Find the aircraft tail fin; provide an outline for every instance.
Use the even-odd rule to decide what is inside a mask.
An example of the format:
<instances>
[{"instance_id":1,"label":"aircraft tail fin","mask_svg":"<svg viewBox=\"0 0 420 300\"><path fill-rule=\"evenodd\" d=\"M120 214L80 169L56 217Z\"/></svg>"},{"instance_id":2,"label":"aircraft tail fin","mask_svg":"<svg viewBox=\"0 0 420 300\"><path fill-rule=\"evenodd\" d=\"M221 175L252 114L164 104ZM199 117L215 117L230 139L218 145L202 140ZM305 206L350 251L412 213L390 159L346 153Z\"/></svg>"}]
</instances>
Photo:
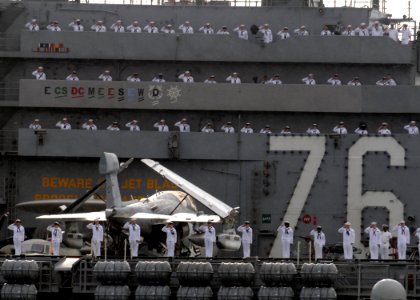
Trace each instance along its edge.
<instances>
[{"instance_id":1,"label":"aircraft tail fin","mask_svg":"<svg viewBox=\"0 0 420 300\"><path fill-rule=\"evenodd\" d=\"M118 175L120 168L118 157L114 153L110 153L104 152L100 158L99 167L99 173L106 176L106 208L109 209L122 207L122 202L121 197L118 180Z\"/></svg>"}]
</instances>

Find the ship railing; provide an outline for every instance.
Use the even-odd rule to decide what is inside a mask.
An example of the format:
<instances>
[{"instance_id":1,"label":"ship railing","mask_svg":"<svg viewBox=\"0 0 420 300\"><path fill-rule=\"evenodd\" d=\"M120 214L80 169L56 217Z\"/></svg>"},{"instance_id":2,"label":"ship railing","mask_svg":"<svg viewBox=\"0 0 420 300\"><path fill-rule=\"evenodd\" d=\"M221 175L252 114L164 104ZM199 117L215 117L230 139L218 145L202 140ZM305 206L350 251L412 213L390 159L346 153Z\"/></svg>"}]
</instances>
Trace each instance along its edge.
<instances>
[{"instance_id":1,"label":"ship railing","mask_svg":"<svg viewBox=\"0 0 420 300\"><path fill-rule=\"evenodd\" d=\"M0 101L18 101L19 97L19 83L17 82L0 82Z\"/></svg>"},{"instance_id":2,"label":"ship railing","mask_svg":"<svg viewBox=\"0 0 420 300\"><path fill-rule=\"evenodd\" d=\"M12 153L16 153L18 150L18 131L16 130L0 130L0 152L1 154Z\"/></svg>"},{"instance_id":3,"label":"ship railing","mask_svg":"<svg viewBox=\"0 0 420 300\"><path fill-rule=\"evenodd\" d=\"M0 33L0 51L19 51L20 49L20 36L18 35L12 34L8 34Z\"/></svg>"}]
</instances>

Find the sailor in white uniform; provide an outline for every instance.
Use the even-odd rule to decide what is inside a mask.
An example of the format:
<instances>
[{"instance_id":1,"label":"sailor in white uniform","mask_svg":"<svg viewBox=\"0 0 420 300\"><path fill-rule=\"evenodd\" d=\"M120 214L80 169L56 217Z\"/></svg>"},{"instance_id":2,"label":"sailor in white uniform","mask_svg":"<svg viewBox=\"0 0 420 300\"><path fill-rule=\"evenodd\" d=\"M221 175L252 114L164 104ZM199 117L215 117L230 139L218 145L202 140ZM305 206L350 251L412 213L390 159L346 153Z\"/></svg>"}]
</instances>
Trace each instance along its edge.
<instances>
[{"instance_id":1,"label":"sailor in white uniform","mask_svg":"<svg viewBox=\"0 0 420 300\"><path fill-rule=\"evenodd\" d=\"M128 229L129 233L129 240L130 248L131 258L138 257L138 251L141 233L141 229L139 225L136 223L136 219L132 219L130 222L126 222L123 227L124 229Z\"/></svg>"},{"instance_id":2,"label":"sailor in white uniform","mask_svg":"<svg viewBox=\"0 0 420 300\"><path fill-rule=\"evenodd\" d=\"M79 77L77 75L77 71L73 70L75 71L72 71L72 73L66 77L66 80L69 81L79 81Z\"/></svg>"},{"instance_id":3,"label":"sailor in white uniform","mask_svg":"<svg viewBox=\"0 0 420 300\"><path fill-rule=\"evenodd\" d=\"M202 128L201 132L208 133L213 133L216 131L214 131L212 123L208 123Z\"/></svg>"},{"instance_id":4,"label":"sailor in white uniform","mask_svg":"<svg viewBox=\"0 0 420 300\"><path fill-rule=\"evenodd\" d=\"M244 126L242 127L240 131L242 132L240 133L247 133L245 134L252 133L254 132L250 122L246 122Z\"/></svg>"},{"instance_id":5,"label":"sailor in white uniform","mask_svg":"<svg viewBox=\"0 0 420 300\"><path fill-rule=\"evenodd\" d=\"M381 244L381 232L377 226L376 222L372 222L370 226L365 229L365 233L369 235L369 243L370 259L378 259L379 257L379 252Z\"/></svg>"},{"instance_id":6,"label":"sailor in white uniform","mask_svg":"<svg viewBox=\"0 0 420 300\"><path fill-rule=\"evenodd\" d=\"M206 23L205 25L199 28L199 31L204 33L205 34L214 34L214 30L211 25L210 23Z\"/></svg>"},{"instance_id":7,"label":"sailor in white uniform","mask_svg":"<svg viewBox=\"0 0 420 300\"><path fill-rule=\"evenodd\" d=\"M59 256L60 254L60 245L62 241L62 230L60 227L60 226L59 222L54 222L53 224L48 226L46 230L51 232L51 238L53 254L55 256Z\"/></svg>"},{"instance_id":8,"label":"sailor in white uniform","mask_svg":"<svg viewBox=\"0 0 420 300\"><path fill-rule=\"evenodd\" d=\"M411 121L410 124L404 126L404 129L409 132L407 133L410 135L417 135L419 134L419 130L417 126L416 125L416 121Z\"/></svg>"},{"instance_id":9,"label":"sailor in white uniform","mask_svg":"<svg viewBox=\"0 0 420 300\"><path fill-rule=\"evenodd\" d=\"M351 228L351 224L350 222L346 222L343 227L342 227L337 231L343 235L343 243L344 259L349 260L353 258L353 245L355 241L355 231Z\"/></svg>"},{"instance_id":10,"label":"sailor in white uniform","mask_svg":"<svg viewBox=\"0 0 420 300\"><path fill-rule=\"evenodd\" d=\"M315 136L320 135L320 129L319 131L318 126L315 122L313 125L312 123L312 126L307 129L306 133L310 136Z\"/></svg>"},{"instance_id":11,"label":"sailor in white uniform","mask_svg":"<svg viewBox=\"0 0 420 300\"><path fill-rule=\"evenodd\" d=\"M267 44L270 43L272 43L273 39L273 37L271 29L269 28L269 24L265 24L261 26L259 30L263 35L263 42Z\"/></svg>"},{"instance_id":12,"label":"sailor in white uniform","mask_svg":"<svg viewBox=\"0 0 420 300\"><path fill-rule=\"evenodd\" d=\"M358 128L356 128L354 132L359 135L368 135L367 125L364 122L360 123L360 124Z\"/></svg>"},{"instance_id":13,"label":"sailor in white uniform","mask_svg":"<svg viewBox=\"0 0 420 300\"><path fill-rule=\"evenodd\" d=\"M242 233L242 240L243 254L243 258L247 258L250 257L250 249L253 239L253 231L251 227L250 228L250 223L249 221L245 221L243 225L239 226L237 229L237 231Z\"/></svg>"},{"instance_id":14,"label":"sailor in white uniform","mask_svg":"<svg viewBox=\"0 0 420 300\"><path fill-rule=\"evenodd\" d=\"M392 133L390 129L388 128L388 124L385 122L383 122L378 129L378 131L377 131L379 135L386 136L390 136Z\"/></svg>"},{"instance_id":15,"label":"sailor in white uniform","mask_svg":"<svg viewBox=\"0 0 420 300\"><path fill-rule=\"evenodd\" d=\"M226 123L227 124L222 125L221 130L226 133L235 133L235 128L233 127L231 122L230 121Z\"/></svg>"},{"instance_id":16,"label":"sailor in white uniform","mask_svg":"<svg viewBox=\"0 0 420 300\"><path fill-rule=\"evenodd\" d=\"M91 247L93 256L96 258L100 256L101 256L101 244L103 241L103 237L104 233L103 230L103 226L99 223L99 219L95 219L95 221L91 223L89 223L86 227L92 231Z\"/></svg>"},{"instance_id":17,"label":"sailor in white uniform","mask_svg":"<svg viewBox=\"0 0 420 300\"><path fill-rule=\"evenodd\" d=\"M160 31L163 33L168 34L175 34L175 30L173 29L171 24L167 24L166 26L162 27Z\"/></svg>"},{"instance_id":18,"label":"sailor in white uniform","mask_svg":"<svg viewBox=\"0 0 420 300\"><path fill-rule=\"evenodd\" d=\"M140 126L139 128L138 122L137 120L133 120L125 124L125 127L130 128L128 129L132 132L134 131L139 132L140 130Z\"/></svg>"},{"instance_id":19,"label":"sailor in white uniform","mask_svg":"<svg viewBox=\"0 0 420 300\"><path fill-rule=\"evenodd\" d=\"M375 21L373 25L370 28L370 32L371 36L383 36L384 34L383 28L382 25L379 24L379 21Z\"/></svg>"},{"instance_id":20,"label":"sailor in white uniform","mask_svg":"<svg viewBox=\"0 0 420 300\"><path fill-rule=\"evenodd\" d=\"M321 226L317 226L316 229L311 230L310 235L314 236L313 237L314 245L315 260L324 258L323 257L323 248L326 243L326 237L323 231Z\"/></svg>"},{"instance_id":21,"label":"sailor in white uniform","mask_svg":"<svg viewBox=\"0 0 420 300\"><path fill-rule=\"evenodd\" d=\"M131 25L127 26L126 30L129 32L134 33L141 33L142 31L141 26L140 28L139 23L138 21L134 21Z\"/></svg>"},{"instance_id":22,"label":"sailor in white uniform","mask_svg":"<svg viewBox=\"0 0 420 300\"><path fill-rule=\"evenodd\" d=\"M191 75L190 71L186 70L188 71L186 71L178 76L178 79L182 80L185 83L194 83L194 79Z\"/></svg>"},{"instance_id":23,"label":"sailor in white uniform","mask_svg":"<svg viewBox=\"0 0 420 300\"><path fill-rule=\"evenodd\" d=\"M16 219L14 223L9 225L8 228L9 230L13 231L13 242L15 250L15 255L21 255L22 251L22 242L24 241L25 237L25 230L21 223L22 223L20 219Z\"/></svg>"},{"instance_id":24,"label":"sailor in white uniform","mask_svg":"<svg viewBox=\"0 0 420 300\"><path fill-rule=\"evenodd\" d=\"M70 123L69 123L67 118L63 118L62 120L56 123L56 127L60 128L62 130L71 130L72 128Z\"/></svg>"},{"instance_id":25,"label":"sailor in white uniform","mask_svg":"<svg viewBox=\"0 0 420 300\"><path fill-rule=\"evenodd\" d=\"M90 119L82 125L82 129L88 130L97 131L97 127L94 123L94 120L92 119Z\"/></svg>"},{"instance_id":26,"label":"sailor in white uniform","mask_svg":"<svg viewBox=\"0 0 420 300\"><path fill-rule=\"evenodd\" d=\"M135 73L134 73L131 75L127 77L127 81L132 82L141 82L141 80L137 72Z\"/></svg>"},{"instance_id":27,"label":"sailor in white uniform","mask_svg":"<svg viewBox=\"0 0 420 300\"><path fill-rule=\"evenodd\" d=\"M112 75L111 77L110 72L109 70L105 70L104 73L100 74L98 77L99 80L104 81L112 81Z\"/></svg>"},{"instance_id":28,"label":"sailor in white uniform","mask_svg":"<svg viewBox=\"0 0 420 300\"><path fill-rule=\"evenodd\" d=\"M278 227L277 232L281 234L282 252L282 258L290 258L290 245L293 244L293 230L294 229L290 228L290 223L286 220L283 224Z\"/></svg>"},{"instance_id":29,"label":"sailor in white uniform","mask_svg":"<svg viewBox=\"0 0 420 300\"><path fill-rule=\"evenodd\" d=\"M50 24L45 27L50 31L56 32L60 32L61 30L61 28L59 26L59 22L55 20L56 21L54 21Z\"/></svg>"},{"instance_id":30,"label":"sailor in white uniform","mask_svg":"<svg viewBox=\"0 0 420 300\"><path fill-rule=\"evenodd\" d=\"M153 127L158 129L159 132L169 132L169 129L164 119L159 120L161 121L155 123L153 126Z\"/></svg>"},{"instance_id":31,"label":"sailor in white uniform","mask_svg":"<svg viewBox=\"0 0 420 300\"><path fill-rule=\"evenodd\" d=\"M334 74L333 77L332 77L327 80L327 84L328 83L334 86L339 85L340 85L341 87L342 83L340 79L338 74Z\"/></svg>"},{"instance_id":32,"label":"sailor in white uniform","mask_svg":"<svg viewBox=\"0 0 420 300\"><path fill-rule=\"evenodd\" d=\"M271 126L267 124L268 125L264 125L266 126L260 130L261 135L262 134L266 134L268 135L272 134Z\"/></svg>"},{"instance_id":33,"label":"sailor in white uniform","mask_svg":"<svg viewBox=\"0 0 420 300\"><path fill-rule=\"evenodd\" d=\"M38 26L37 21L36 19L32 19L31 22L26 23L25 26L30 31L39 31L39 24Z\"/></svg>"},{"instance_id":34,"label":"sailor in white uniform","mask_svg":"<svg viewBox=\"0 0 420 300\"><path fill-rule=\"evenodd\" d=\"M174 124L175 127L178 127L180 132L190 132L190 126L187 122L187 120L188 119L184 118Z\"/></svg>"},{"instance_id":35,"label":"sailor in white uniform","mask_svg":"<svg viewBox=\"0 0 420 300\"><path fill-rule=\"evenodd\" d=\"M386 31L387 36L396 42L399 42L398 34L398 30L395 28L395 24L390 24L390 29L389 27Z\"/></svg>"},{"instance_id":36,"label":"sailor in white uniform","mask_svg":"<svg viewBox=\"0 0 420 300\"><path fill-rule=\"evenodd\" d=\"M180 29L183 34L193 34L194 32L194 30L190 24L190 22L189 21L185 21L183 25L182 23L179 27L179 31Z\"/></svg>"},{"instance_id":37,"label":"sailor in white uniform","mask_svg":"<svg viewBox=\"0 0 420 300\"><path fill-rule=\"evenodd\" d=\"M222 28L218 30L216 34L221 35L230 35L229 31L228 30L227 26L222 26Z\"/></svg>"},{"instance_id":38,"label":"sailor in white uniform","mask_svg":"<svg viewBox=\"0 0 420 300\"><path fill-rule=\"evenodd\" d=\"M174 257L175 247L175 245L177 241L177 232L173 225L173 222L168 222L168 224L162 228L162 231L166 233L166 241L167 253L167 257Z\"/></svg>"},{"instance_id":39,"label":"sailor in white uniform","mask_svg":"<svg viewBox=\"0 0 420 300\"><path fill-rule=\"evenodd\" d=\"M277 33L277 36L282 40L284 40L290 38L290 34L288 30L288 27L284 27L282 30Z\"/></svg>"},{"instance_id":40,"label":"sailor in white uniform","mask_svg":"<svg viewBox=\"0 0 420 300\"><path fill-rule=\"evenodd\" d=\"M115 31L113 32L125 32L125 28L124 28L122 20L117 20L117 21L109 27L111 28L110 29Z\"/></svg>"},{"instance_id":41,"label":"sailor in white uniform","mask_svg":"<svg viewBox=\"0 0 420 300\"><path fill-rule=\"evenodd\" d=\"M407 24L404 24L403 27L398 30L401 34L401 44L406 45L408 45L410 43L411 39L411 30L409 29Z\"/></svg>"},{"instance_id":42,"label":"sailor in white uniform","mask_svg":"<svg viewBox=\"0 0 420 300\"><path fill-rule=\"evenodd\" d=\"M369 36L369 31L366 26L366 23L361 23L360 26L355 29L355 35L362 36Z\"/></svg>"},{"instance_id":43,"label":"sailor in white uniform","mask_svg":"<svg viewBox=\"0 0 420 300\"><path fill-rule=\"evenodd\" d=\"M244 24L241 24L241 25L233 29L234 32L237 32L238 36L238 38L245 40L248 40L248 31L246 29Z\"/></svg>"},{"instance_id":44,"label":"sailor in white uniform","mask_svg":"<svg viewBox=\"0 0 420 300\"><path fill-rule=\"evenodd\" d=\"M348 25L345 31L342 32L342 35L345 36L355 36L355 33L353 29L352 30L352 25Z\"/></svg>"},{"instance_id":45,"label":"sailor in white uniform","mask_svg":"<svg viewBox=\"0 0 420 300\"><path fill-rule=\"evenodd\" d=\"M154 21L150 21L149 24L144 27L143 30L148 33L159 33L159 31L158 26L157 28Z\"/></svg>"},{"instance_id":46,"label":"sailor in white uniform","mask_svg":"<svg viewBox=\"0 0 420 300\"><path fill-rule=\"evenodd\" d=\"M241 80L238 76L238 73L234 72L234 73L226 78L226 81L231 83L232 84L241 84Z\"/></svg>"},{"instance_id":47,"label":"sailor in white uniform","mask_svg":"<svg viewBox=\"0 0 420 300\"><path fill-rule=\"evenodd\" d=\"M29 128L34 130L38 130L42 129L42 127L40 123L40 120L38 119L34 119L34 120L29 126Z\"/></svg>"},{"instance_id":48,"label":"sailor in white uniform","mask_svg":"<svg viewBox=\"0 0 420 300\"><path fill-rule=\"evenodd\" d=\"M47 78L46 79L46 74L44 72L44 68L41 66L39 66L36 70L32 72L32 74L35 78L37 80L46 80Z\"/></svg>"},{"instance_id":49,"label":"sailor in white uniform","mask_svg":"<svg viewBox=\"0 0 420 300\"><path fill-rule=\"evenodd\" d=\"M394 231L398 232L397 233L397 239L398 255L398 259L400 260L404 260L406 259L406 255L407 245L410 244L410 232L409 228L405 225L405 221L403 219L398 225L394 227Z\"/></svg>"},{"instance_id":50,"label":"sailor in white uniform","mask_svg":"<svg viewBox=\"0 0 420 300\"><path fill-rule=\"evenodd\" d=\"M284 136L291 135L292 135L291 129L290 126L285 126L283 130L281 130L280 134Z\"/></svg>"},{"instance_id":51,"label":"sailor in white uniform","mask_svg":"<svg viewBox=\"0 0 420 300\"><path fill-rule=\"evenodd\" d=\"M387 259L389 259L389 255L390 241L392 239L392 235L390 231L389 233L389 226L385 224L383 224L382 227L383 230L381 235L381 239L380 256L382 260Z\"/></svg>"},{"instance_id":52,"label":"sailor in white uniform","mask_svg":"<svg viewBox=\"0 0 420 300\"><path fill-rule=\"evenodd\" d=\"M213 248L214 244L216 241L216 231L212 224L210 221L205 225L200 226L200 231L204 232L205 254L207 258L209 258L213 257Z\"/></svg>"},{"instance_id":53,"label":"sailor in white uniform","mask_svg":"<svg viewBox=\"0 0 420 300\"><path fill-rule=\"evenodd\" d=\"M310 33L306 30L306 26L304 25L303 25L299 28L294 30L294 33L298 36L308 36L309 34Z\"/></svg>"},{"instance_id":54,"label":"sailor in white uniform","mask_svg":"<svg viewBox=\"0 0 420 300\"><path fill-rule=\"evenodd\" d=\"M282 82L279 77L279 74L274 74L274 75L271 79L264 83L268 84L281 85L282 83Z\"/></svg>"},{"instance_id":55,"label":"sailor in white uniform","mask_svg":"<svg viewBox=\"0 0 420 300\"><path fill-rule=\"evenodd\" d=\"M111 131L120 131L120 130L118 122L114 122L106 128L108 129L106 130Z\"/></svg>"},{"instance_id":56,"label":"sailor in white uniform","mask_svg":"<svg viewBox=\"0 0 420 300\"><path fill-rule=\"evenodd\" d=\"M215 79L215 75L210 75L204 82L204 83L213 84L217 83Z\"/></svg>"},{"instance_id":57,"label":"sailor in white uniform","mask_svg":"<svg viewBox=\"0 0 420 300\"><path fill-rule=\"evenodd\" d=\"M159 83L164 83L167 81L164 79L164 75L161 73L160 73L152 79L152 82Z\"/></svg>"},{"instance_id":58,"label":"sailor in white uniform","mask_svg":"<svg viewBox=\"0 0 420 300\"><path fill-rule=\"evenodd\" d=\"M316 85L316 82L314 78L314 74L308 74L308 76L304 78L302 78L302 82L306 84L307 85Z\"/></svg>"},{"instance_id":59,"label":"sailor in white uniform","mask_svg":"<svg viewBox=\"0 0 420 300\"><path fill-rule=\"evenodd\" d=\"M337 125L333 128L333 132L340 135L347 135L347 130L343 121L340 121L338 125Z\"/></svg>"},{"instance_id":60,"label":"sailor in white uniform","mask_svg":"<svg viewBox=\"0 0 420 300\"><path fill-rule=\"evenodd\" d=\"M79 19L77 19L75 20L68 25L69 27L73 29L73 31L77 32L81 32L84 31L84 27L81 23L81 20Z\"/></svg>"},{"instance_id":61,"label":"sailor in white uniform","mask_svg":"<svg viewBox=\"0 0 420 300\"><path fill-rule=\"evenodd\" d=\"M359 77L353 77L353 79L346 84L349 86L360 86L362 85L360 81L359 82Z\"/></svg>"},{"instance_id":62,"label":"sailor in white uniform","mask_svg":"<svg viewBox=\"0 0 420 300\"><path fill-rule=\"evenodd\" d=\"M96 32L106 32L107 30L106 26L103 25L103 21L100 20L96 22L97 23L91 26L91 30L95 31Z\"/></svg>"},{"instance_id":63,"label":"sailor in white uniform","mask_svg":"<svg viewBox=\"0 0 420 300\"><path fill-rule=\"evenodd\" d=\"M330 36L334 34L329 30L328 26L325 25L323 28L323 29L320 34L322 36Z\"/></svg>"}]
</instances>

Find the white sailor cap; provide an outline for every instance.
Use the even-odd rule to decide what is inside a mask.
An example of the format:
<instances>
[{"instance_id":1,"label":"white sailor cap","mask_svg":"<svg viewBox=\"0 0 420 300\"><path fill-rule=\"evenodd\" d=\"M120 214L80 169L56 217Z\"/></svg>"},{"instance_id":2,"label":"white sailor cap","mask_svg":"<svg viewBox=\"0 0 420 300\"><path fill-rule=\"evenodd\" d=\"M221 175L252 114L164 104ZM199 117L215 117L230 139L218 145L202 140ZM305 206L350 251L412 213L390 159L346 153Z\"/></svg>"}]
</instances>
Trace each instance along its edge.
<instances>
[{"instance_id":1,"label":"white sailor cap","mask_svg":"<svg viewBox=\"0 0 420 300\"><path fill-rule=\"evenodd\" d=\"M343 225L350 226L351 226L351 223L349 222L347 222Z\"/></svg>"}]
</instances>

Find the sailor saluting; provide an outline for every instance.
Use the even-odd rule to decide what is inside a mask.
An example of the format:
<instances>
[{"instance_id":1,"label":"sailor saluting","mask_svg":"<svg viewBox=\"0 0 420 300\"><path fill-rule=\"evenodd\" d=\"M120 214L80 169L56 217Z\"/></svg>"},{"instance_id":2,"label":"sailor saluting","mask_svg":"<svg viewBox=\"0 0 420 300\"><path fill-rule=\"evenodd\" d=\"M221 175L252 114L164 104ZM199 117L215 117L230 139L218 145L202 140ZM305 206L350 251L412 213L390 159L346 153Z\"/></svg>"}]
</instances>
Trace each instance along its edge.
<instances>
[{"instance_id":1,"label":"sailor saluting","mask_svg":"<svg viewBox=\"0 0 420 300\"><path fill-rule=\"evenodd\" d=\"M167 257L174 257L175 245L177 241L177 233L175 228L174 227L173 222L168 222L167 225L162 228L162 231L166 233L166 241L167 253Z\"/></svg>"},{"instance_id":2,"label":"sailor saluting","mask_svg":"<svg viewBox=\"0 0 420 300\"><path fill-rule=\"evenodd\" d=\"M51 238L53 254L55 256L59 256L60 249L60 245L62 241L62 230L60 227L60 226L59 222L54 222L54 223L50 225L47 227L47 231L50 231L51 233Z\"/></svg>"},{"instance_id":3,"label":"sailor saluting","mask_svg":"<svg viewBox=\"0 0 420 300\"><path fill-rule=\"evenodd\" d=\"M103 227L99 222L99 218L96 218L93 223L89 223L87 226L88 229L92 230L92 238L91 243L92 253L94 257L98 257L101 256L101 243L103 240Z\"/></svg>"},{"instance_id":4,"label":"sailor saluting","mask_svg":"<svg viewBox=\"0 0 420 300\"><path fill-rule=\"evenodd\" d=\"M22 242L24 241L25 235L25 230L21 223L22 223L20 219L16 219L16 220L12 225L11 223L8 227L9 230L13 231L13 240L15 251L15 255L21 255Z\"/></svg>"}]
</instances>

